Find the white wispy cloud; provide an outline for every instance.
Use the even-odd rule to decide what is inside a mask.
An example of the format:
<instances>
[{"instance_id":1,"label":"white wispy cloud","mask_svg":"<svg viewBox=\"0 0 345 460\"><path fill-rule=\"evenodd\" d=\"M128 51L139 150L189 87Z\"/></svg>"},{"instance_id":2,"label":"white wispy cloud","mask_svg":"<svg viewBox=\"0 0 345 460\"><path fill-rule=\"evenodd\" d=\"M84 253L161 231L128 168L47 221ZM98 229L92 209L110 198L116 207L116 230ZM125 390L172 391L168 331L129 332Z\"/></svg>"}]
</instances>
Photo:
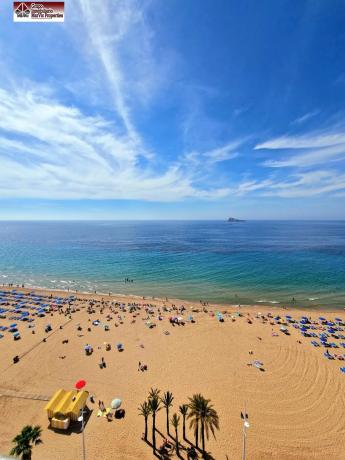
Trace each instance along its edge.
<instances>
[{"instance_id":1,"label":"white wispy cloud","mask_svg":"<svg viewBox=\"0 0 345 460\"><path fill-rule=\"evenodd\" d=\"M271 158L263 162L263 166L274 168L298 167L301 168L316 166L345 159L345 143L344 124L320 131L314 131L297 136L293 135L288 135L266 141L255 146L255 150L263 150L276 151L275 156L280 155L280 158Z\"/></svg>"},{"instance_id":2,"label":"white wispy cloud","mask_svg":"<svg viewBox=\"0 0 345 460\"><path fill-rule=\"evenodd\" d=\"M239 152L236 150L246 141L243 139L229 142L222 146L217 148L201 152L195 151L190 152L184 155L182 161L187 161L187 162L198 166L201 164L206 164L210 165L236 158L239 156Z\"/></svg>"},{"instance_id":3,"label":"white wispy cloud","mask_svg":"<svg viewBox=\"0 0 345 460\"><path fill-rule=\"evenodd\" d=\"M133 139L138 140L139 136L135 129L131 119L130 110L127 103L124 85L125 80L119 59L119 46L131 27L138 19L139 9L133 9L133 2L126 2L119 7L113 14L110 10L106 2L102 2L97 5L97 14L93 3L87 0L78 0L82 14L87 33L86 37L87 41L92 46L87 49L93 58L98 60L102 66L106 79L106 86L110 86L110 91L113 97L115 108L123 123L128 133Z\"/></svg>"},{"instance_id":4,"label":"white wispy cloud","mask_svg":"<svg viewBox=\"0 0 345 460\"><path fill-rule=\"evenodd\" d=\"M227 160L236 158L239 156L239 152L237 150L243 142L242 140L238 140L226 144L225 146L204 152L203 155L206 159L212 163L222 162Z\"/></svg>"},{"instance_id":5,"label":"white wispy cloud","mask_svg":"<svg viewBox=\"0 0 345 460\"><path fill-rule=\"evenodd\" d=\"M291 125L298 125L303 123L314 117L320 113L320 111L318 110L315 110L308 112L292 121Z\"/></svg>"},{"instance_id":6,"label":"white wispy cloud","mask_svg":"<svg viewBox=\"0 0 345 460\"><path fill-rule=\"evenodd\" d=\"M298 149L319 148L337 145L345 143L345 133L342 127L323 131L315 131L302 135L296 136L292 135L288 135L272 139L256 145L254 150L263 149L268 149L272 150L281 149Z\"/></svg>"},{"instance_id":7,"label":"white wispy cloud","mask_svg":"<svg viewBox=\"0 0 345 460\"><path fill-rule=\"evenodd\" d=\"M175 201L190 198L214 199L228 196L230 188L220 185L212 186L212 181L200 182L200 172L204 167L200 165L197 171L190 167L190 161L177 153L172 159L165 160L164 152L155 152L146 146L144 137L135 124L135 114L140 94L145 99L156 91L157 73L157 64L152 54L152 32L146 23L145 12L146 1L130 0L123 2L103 2L95 7L91 0L77 0L75 6L68 11L75 27L68 29L69 39L77 45L79 62L89 62L83 68L86 74L76 72L71 80L67 77L62 83L55 80L39 83L23 78L9 67L5 69L8 79L0 78L0 198L8 197L56 199L133 199L157 201ZM216 163L234 155L233 146L229 145L203 153L207 164ZM75 99L75 103L67 102L63 95L63 87L73 94L93 92L92 115L83 97ZM99 101L98 108L95 99L100 95L111 100L104 111L103 99ZM13 82L9 88L8 81Z\"/></svg>"},{"instance_id":8,"label":"white wispy cloud","mask_svg":"<svg viewBox=\"0 0 345 460\"><path fill-rule=\"evenodd\" d=\"M181 162L169 164L163 172L155 172L153 163L143 167L140 160L145 153L141 152L136 141L130 133L124 134L112 123L100 116L87 116L78 108L66 106L54 98L48 91L43 91L44 95L18 87L16 91L10 92L0 89L0 196L5 197L19 197L67 199L137 199L167 201L173 201L189 197L214 198L225 196L229 191L225 188L201 188L194 185L194 177Z\"/></svg>"},{"instance_id":9,"label":"white wispy cloud","mask_svg":"<svg viewBox=\"0 0 345 460\"><path fill-rule=\"evenodd\" d=\"M338 123L337 125L321 130L306 132L301 135L287 135L265 141L255 146L255 150L266 149L271 153L271 157L263 162L262 166L276 169L279 173L279 168L290 168L290 172L285 174L283 179L276 175L267 182L267 180L255 182L252 187L256 186L261 189L261 194L267 196L277 196L285 198L310 197L324 195L331 195L335 196L344 191L345 187L345 176L342 171L336 169L337 163L345 159L345 144L344 123ZM280 157L272 159L272 153ZM332 169L328 168L332 165Z\"/></svg>"},{"instance_id":10,"label":"white wispy cloud","mask_svg":"<svg viewBox=\"0 0 345 460\"><path fill-rule=\"evenodd\" d=\"M113 99L113 107L121 119L128 134L139 143L144 141L135 125L135 110L141 104L145 106L152 99L165 87L169 87L175 56L169 49L165 49L163 53L156 42L154 32L147 22L147 10L151 5L151 0L106 1L98 4L96 10L93 0L76 0L76 4L70 11L77 27L72 35L73 39L79 46L80 50L88 60L90 66L93 70L93 83L97 74L102 75L98 80L98 89ZM81 84L74 83L74 87L78 90Z\"/></svg>"},{"instance_id":11,"label":"white wispy cloud","mask_svg":"<svg viewBox=\"0 0 345 460\"><path fill-rule=\"evenodd\" d=\"M335 196L345 192L345 174L334 171L321 170L293 174L286 179L282 180L276 179L270 179L246 181L243 182L232 192L238 195L242 195L250 193L254 191L260 191L260 196L274 196L284 198L313 197L321 195L330 194Z\"/></svg>"},{"instance_id":12,"label":"white wispy cloud","mask_svg":"<svg viewBox=\"0 0 345 460\"><path fill-rule=\"evenodd\" d=\"M297 174L286 181L276 183L272 185L272 191L267 191L267 195L273 195L287 198L300 197L310 197L328 194L334 195L337 192L345 190L345 174L334 171L317 170L304 173Z\"/></svg>"},{"instance_id":13,"label":"white wispy cloud","mask_svg":"<svg viewBox=\"0 0 345 460\"><path fill-rule=\"evenodd\" d=\"M301 153L296 155L292 155L287 158L280 160L271 159L264 162L263 165L269 167L275 168L288 167L308 167L322 164L330 162L339 161L345 158L345 144L339 144L341 145L327 147L320 149L312 150Z\"/></svg>"},{"instance_id":14,"label":"white wispy cloud","mask_svg":"<svg viewBox=\"0 0 345 460\"><path fill-rule=\"evenodd\" d=\"M269 179L264 180L262 181L250 180L242 181L234 191L237 195L243 195L260 190L266 189L271 187L273 185L273 181Z\"/></svg>"}]
</instances>

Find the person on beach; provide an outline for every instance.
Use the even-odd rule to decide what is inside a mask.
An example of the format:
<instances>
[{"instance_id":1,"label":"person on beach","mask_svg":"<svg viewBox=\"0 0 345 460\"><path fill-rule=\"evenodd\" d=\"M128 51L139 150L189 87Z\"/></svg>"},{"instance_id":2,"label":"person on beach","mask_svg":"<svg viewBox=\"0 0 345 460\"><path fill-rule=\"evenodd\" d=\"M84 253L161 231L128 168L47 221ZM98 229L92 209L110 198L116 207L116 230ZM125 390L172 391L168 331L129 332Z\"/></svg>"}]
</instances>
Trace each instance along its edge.
<instances>
[{"instance_id":1,"label":"person on beach","mask_svg":"<svg viewBox=\"0 0 345 460\"><path fill-rule=\"evenodd\" d=\"M99 401L99 408L103 414L103 412L106 412L106 409L103 401Z\"/></svg>"}]
</instances>

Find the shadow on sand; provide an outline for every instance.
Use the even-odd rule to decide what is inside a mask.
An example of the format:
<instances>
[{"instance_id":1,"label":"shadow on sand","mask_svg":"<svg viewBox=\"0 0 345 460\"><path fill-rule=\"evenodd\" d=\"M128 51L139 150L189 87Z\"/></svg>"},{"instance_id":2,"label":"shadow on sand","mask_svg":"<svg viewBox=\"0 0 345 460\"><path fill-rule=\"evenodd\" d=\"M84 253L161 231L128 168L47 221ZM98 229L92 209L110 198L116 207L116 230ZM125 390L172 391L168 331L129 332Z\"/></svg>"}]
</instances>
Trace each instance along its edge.
<instances>
[{"instance_id":1,"label":"shadow on sand","mask_svg":"<svg viewBox=\"0 0 345 460\"><path fill-rule=\"evenodd\" d=\"M82 432L82 426L81 422L72 422L68 429L64 430L53 428L49 425L48 428L50 430L60 434L70 436L72 433L77 434L81 434ZM86 412L84 414L84 429L85 429L94 409L92 409L86 408Z\"/></svg>"}]
</instances>

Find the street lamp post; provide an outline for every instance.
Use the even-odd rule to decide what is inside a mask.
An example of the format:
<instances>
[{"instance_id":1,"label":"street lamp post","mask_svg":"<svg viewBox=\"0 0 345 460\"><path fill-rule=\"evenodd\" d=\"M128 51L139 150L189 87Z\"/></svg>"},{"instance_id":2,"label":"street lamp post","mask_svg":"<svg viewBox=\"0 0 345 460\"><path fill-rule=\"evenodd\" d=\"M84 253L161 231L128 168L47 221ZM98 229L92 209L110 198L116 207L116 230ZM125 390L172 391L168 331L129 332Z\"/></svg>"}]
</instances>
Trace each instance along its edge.
<instances>
[{"instance_id":1,"label":"street lamp post","mask_svg":"<svg viewBox=\"0 0 345 460\"><path fill-rule=\"evenodd\" d=\"M82 422L82 444L83 456L83 460L86 460L86 455L85 442L84 427L85 429L84 416L84 407L81 412L81 416L77 419Z\"/></svg>"},{"instance_id":2,"label":"street lamp post","mask_svg":"<svg viewBox=\"0 0 345 460\"><path fill-rule=\"evenodd\" d=\"M246 431L249 426L250 426L248 420L248 414L246 411L246 407L244 407L244 412L241 412L241 418L243 421L243 441L242 456L242 460L246 460L246 439L247 435Z\"/></svg>"}]
</instances>

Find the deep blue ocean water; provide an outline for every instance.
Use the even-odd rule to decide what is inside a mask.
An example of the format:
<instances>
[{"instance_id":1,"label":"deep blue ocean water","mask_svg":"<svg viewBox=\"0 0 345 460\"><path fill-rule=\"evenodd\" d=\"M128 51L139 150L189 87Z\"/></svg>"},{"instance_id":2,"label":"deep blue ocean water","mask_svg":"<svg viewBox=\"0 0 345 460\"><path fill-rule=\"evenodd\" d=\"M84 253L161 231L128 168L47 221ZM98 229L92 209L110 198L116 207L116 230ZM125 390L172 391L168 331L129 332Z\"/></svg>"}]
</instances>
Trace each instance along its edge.
<instances>
[{"instance_id":1,"label":"deep blue ocean water","mask_svg":"<svg viewBox=\"0 0 345 460\"><path fill-rule=\"evenodd\" d=\"M172 297L230 303L279 302L283 305L335 307L345 307L345 221L253 221L233 223L217 221L124 221L66 222L0 222L0 283L23 283L27 285L88 291L123 293L160 297ZM126 277L133 279L133 283L124 283Z\"/></svg>"}]
</instances>

